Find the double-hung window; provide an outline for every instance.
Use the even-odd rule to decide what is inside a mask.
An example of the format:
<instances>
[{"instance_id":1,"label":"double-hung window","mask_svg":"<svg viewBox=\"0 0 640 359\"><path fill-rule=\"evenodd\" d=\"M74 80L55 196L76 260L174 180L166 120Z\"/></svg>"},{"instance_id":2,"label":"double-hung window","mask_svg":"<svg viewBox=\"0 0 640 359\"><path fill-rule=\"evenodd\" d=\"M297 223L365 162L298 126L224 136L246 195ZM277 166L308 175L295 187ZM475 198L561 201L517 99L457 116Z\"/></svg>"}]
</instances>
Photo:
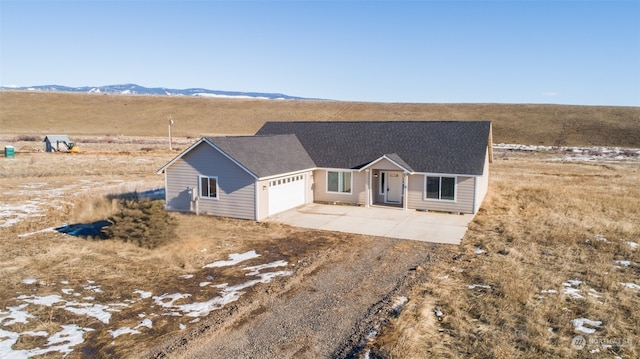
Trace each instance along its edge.
<instances>
[{"instance_id":1,"label":"double-hung window","mask_svg":"<svg viewBox=\"0 0 640 359\"><path fill-rule=\"evenodd\" d=\"M455 200L455 191L456 177L450 177L427 176L426 179L426 199L443 200Z\"/></svg>"},{"instance_id":2,"label":"double-hung window","mask_svg":"<svg viewBox=\"0 0 640 359\"><path fill-rule=\"evenodd\" d=\"M203 198L218 199L218 177L212 177L200 176L200 197Z\"/></svg>"},{"instance_id":3,"label":"double-hung window","mask_svg":"<svg viewBox=\"0 0 640 359\"><path fill-rule=\"evenodd\" d=\"M352 173L349 171L327 171L327 192L346 193L351 193L352 187Z\"/></svg>"}]
</instances>

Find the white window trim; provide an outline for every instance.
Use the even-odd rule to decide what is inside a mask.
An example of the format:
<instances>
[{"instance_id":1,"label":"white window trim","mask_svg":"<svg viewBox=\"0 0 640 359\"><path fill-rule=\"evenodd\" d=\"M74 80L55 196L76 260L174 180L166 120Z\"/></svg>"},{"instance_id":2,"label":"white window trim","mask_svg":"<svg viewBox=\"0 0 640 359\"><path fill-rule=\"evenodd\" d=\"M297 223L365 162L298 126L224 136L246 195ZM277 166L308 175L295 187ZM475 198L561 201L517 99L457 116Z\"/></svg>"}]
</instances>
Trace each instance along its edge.
<instances>
[{"instance_id":1,"label":"white window trim","mask_svg":"<svg viewBox=\"0 0 640 359\"><path fill-rule=\"evenodd\" d=\"M219 183L218 176L209 176L199 175L198 182L198 191L199 197L200 199L211 200L219 200L220 193L219 188ZM202 181L204 178L211 179L215 179L216 185L216 197L204 196L202 194Z\"/></svg>"},{"instance_id":2,"label":"white window trim","mask_svg":"<svg viewBox=\"0 0 640 359\"><path fill-rule=\"evenodd\" d=\"M457 189L458 181L458 176L452 175L429 174L425 174L423 184L424 182L423 196L423 200L426 201L440 202L453 203L457 202L458 194L458 187ZM454 200L448 199L442 199L441 197L442 187L441 182L443 177L450 178L454 178ZM440 188L439 198L437 199L427 197L427 181L428 177L436 177L440 178L440 183L439 190Z\"/></svg>"},{"instance_id":3,"label":"white window trim","mask_svg":"<svg viewBox=\"0 0 640 359\"><path fill-rule=\"evenodd\" d=\"M353 187L354 175L353 171L349 170L339 170L335 169L337 170L326 170L326 176L325 174L326 183L325 188L326 186L326 193L344 195L352 195L353 193ZM329 172L346 173L350 173L350 192L330 191L328 187L329 185L329 180L328 178ZM340 184L342 180L342 178L339 174L338 178L339 182L338 185L338 189L340 189Z\"/></svg>"}]
</instances>

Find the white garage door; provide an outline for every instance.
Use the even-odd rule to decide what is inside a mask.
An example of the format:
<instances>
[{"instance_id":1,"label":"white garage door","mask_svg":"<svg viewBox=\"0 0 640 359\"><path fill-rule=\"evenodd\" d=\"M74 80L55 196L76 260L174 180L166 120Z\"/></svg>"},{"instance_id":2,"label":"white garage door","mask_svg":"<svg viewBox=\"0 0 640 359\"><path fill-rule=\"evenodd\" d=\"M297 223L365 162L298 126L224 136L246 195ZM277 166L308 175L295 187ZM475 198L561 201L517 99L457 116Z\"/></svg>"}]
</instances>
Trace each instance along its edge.
<instances>
[{"instance_id":1,"label":"white garage door","mask_svg":"<svg viewBox=\"0 0 640 359\"><path fill-rule=\"evenodd\" d=\"M295 175L269 181L269 216L301 205L305 203L305 187L306 179L305 175Z\"/></svg>"}]
</instances>

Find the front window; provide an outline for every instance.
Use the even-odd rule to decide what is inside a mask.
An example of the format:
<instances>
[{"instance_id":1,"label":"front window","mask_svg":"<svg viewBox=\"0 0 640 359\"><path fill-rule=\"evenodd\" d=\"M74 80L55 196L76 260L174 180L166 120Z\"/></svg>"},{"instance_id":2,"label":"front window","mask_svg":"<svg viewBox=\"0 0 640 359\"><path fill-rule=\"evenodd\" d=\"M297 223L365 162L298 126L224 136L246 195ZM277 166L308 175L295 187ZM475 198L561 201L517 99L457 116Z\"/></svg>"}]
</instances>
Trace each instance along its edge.
<instances>
[{"instance_id":1,"label":"front window","mask_svg":"<svg viewBox=\"0 0 640 359\"><path fill-rule=\"evenodd\" d=\"M351 193L352 181L352 173L345 171L327 171L327 192L347 193Z\"/></svg>"},{"instance_id":2,"label":"front window","mask_svg":"<svg viewBox=\"0 0 640 359\"><path fill-rule=\"evenodd\" d=\"M426 199L447 200L455 200L455 184L456 180L455 177L445 177L427 176L426 181Z\"/></svg>"},{"instance_id":3,"label":"front window","mask_svg":"<svg viewBox=\"0 0 640 359\"><path fill-rule=\"evenodd\" d=\"M218 194L217 177L210 177L200 176L200 198L211 198L216 199L218 198Z\"/></svg>"}]
</instances>

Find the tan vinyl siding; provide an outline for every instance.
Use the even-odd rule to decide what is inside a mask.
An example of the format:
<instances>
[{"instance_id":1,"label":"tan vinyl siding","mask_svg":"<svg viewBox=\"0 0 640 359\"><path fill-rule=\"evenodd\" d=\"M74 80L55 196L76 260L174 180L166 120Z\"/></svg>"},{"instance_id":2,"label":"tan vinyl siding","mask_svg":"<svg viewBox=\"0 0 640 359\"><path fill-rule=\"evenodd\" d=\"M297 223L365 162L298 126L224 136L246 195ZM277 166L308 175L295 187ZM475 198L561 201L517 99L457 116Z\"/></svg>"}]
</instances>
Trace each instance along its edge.
<instances>
[{"instance_id":1,"label":"tan vinyl siding","mask_svg":"<svg viewBox=\"0 0 640 359\"><path fill-rule=\"evenodd\" d=\"M381 170L396 171L400 170L400 167L392 162L385 158L372 165L374 169Z\"/></svg>"},{"instance_id":2,"label":"tan vinyl siding","mask_svg":"<svg viewBox=\"0 0 640 359\"><path fill-rule=\"evenodd\" d=\"M476 179L476 189L474 201L474 214L478 211L481 205L488 190L489 182L489 150L487 150L483 172L483 175Z\"/></svg>"},{"instance_id":3,"label":"tan vinyl siding","mask_svg":"<svg viewBox=\"0 0 640 359\"><path fill-rule=\"evenodd\" d=\"M408 208L451 212L474 213L474 201L475 177L462 176L458 176L456 186L455 201L435 200L425 200L425 180L426 176L422 174L409 176L408 197L409 197Z\"/></svg>"},{"instance_id":4,"label":"tan vinyl siding","mask_svg":"<svg viewBox=\"0 0 640 359\"><path fill-rule=\"evenodd\" d=\"M202 214L210 214L218 216L248 219L255 219L255 180L251 175L211 146L203 142L184 156L176 161L166 169L167 209L181 211L196 211L195 205L191 203L188 193L188 188L193 188L198 192L199 184L199 176L214 176L218 178L218 199L200 198L198 202L198 212Z\"/></svg>"},{"instance_id":5,"label":"tan vinyl siding","mask_svg":"<svg viewBox=\"0 0 640 359\"><path fill-rule=\"evenodd\" d=\"M341 193L327 192L327 170L316 170L314 173L314 200L317 202L331 202L355 204L355 203L363 205L366 203L366 194L365 190L366 180L366 173L364 172L352 171L352 189L351 194ZM343 170L334 170L338 172Z\"/></svg>"}]
</instances>

